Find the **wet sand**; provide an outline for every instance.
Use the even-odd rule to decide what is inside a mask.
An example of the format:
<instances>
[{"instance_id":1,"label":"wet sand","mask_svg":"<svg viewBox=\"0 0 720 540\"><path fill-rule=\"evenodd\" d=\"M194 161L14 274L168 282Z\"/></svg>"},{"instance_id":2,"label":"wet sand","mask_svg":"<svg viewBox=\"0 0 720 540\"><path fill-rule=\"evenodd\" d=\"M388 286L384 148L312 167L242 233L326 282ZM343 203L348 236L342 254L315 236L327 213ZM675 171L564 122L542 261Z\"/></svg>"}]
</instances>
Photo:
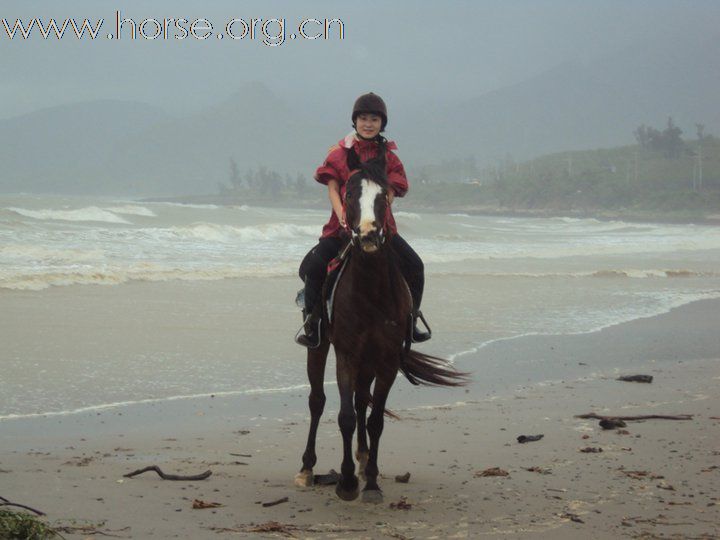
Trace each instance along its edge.
<instances>
[{"instance_id":1,"label":"wet sand","mask_svg":"<svg viewBox=\"0 0 720 540\"><path fill-rule=\"evenodd\" d=\"M292 479L299 468L307 427L304 391L275 395L217 397L148 404L63 416L0 421L0 496L44 510L52 524L91 528L63 534L68 538L101 538L90 529L129 538L250 538L283 536L283 531L300 538L474 538L478 537L599 538L716 538L720 532L720 499L716 487L720 479L720 350L717 331L718 301L701 301L656 317L630 322L588 335L528 337L494 345L479 352L521 370L523 361L553 359L568 366L566 378L504 386L496 392L486 378L496 376L493 368L475 370L474 378L484 383L446 394L448 405L405 406L406 398L395 401L400 420L387 420L380 450L381 485L386 499L379 505L339 501L332 487L295 488ZM317 474L340 468L340 439L336 424L337 404L335 387L327 386L329 402L319 433ZM597 421L574 418L587 411L605 415L694 415L687 421L655 420L628 423L624 431L600 429ZM150 472L129 480L122 475L148 465L159 465L166 473L195 474L212 469L210 479L193 482L169 482ZM652 385L615 381L618 374L653 374ZM278 532L256 532L252 528L272 521L284 525ZM486 478L479 473L494 466L509 472L508 476ZM222 504L213 509L192 509L194 499ZM518 444L516 436L543 434L541 441ZM399 395L427 393L399 382ZM616 366L626 359L630 370L606 368L610 354ZM395 483L394 476L410 472L408 484ZM286 497L288 501L267 508L261 504ZM601 448L601 453L580 452L585 447ZM405 500L408 509L390 507Z\"/></svg>"}]
</instances>

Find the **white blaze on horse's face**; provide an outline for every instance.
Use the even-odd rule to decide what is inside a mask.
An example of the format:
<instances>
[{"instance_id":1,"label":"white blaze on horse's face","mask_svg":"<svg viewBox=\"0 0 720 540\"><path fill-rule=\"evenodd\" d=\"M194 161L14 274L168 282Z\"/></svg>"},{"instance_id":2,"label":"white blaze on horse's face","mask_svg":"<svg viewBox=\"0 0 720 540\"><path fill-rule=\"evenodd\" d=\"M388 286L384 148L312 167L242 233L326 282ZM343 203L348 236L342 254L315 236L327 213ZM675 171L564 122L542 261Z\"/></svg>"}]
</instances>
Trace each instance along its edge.
<instances>
[{"instance_id":1,"label":"white blaze on horse's face","mask_svg":"<svg viewBox=\"0 0 720 540\"><path fill-rule=\"evenodd\" d=\"M382 194L382 187L375 182L364 179L361 182L361 194L359 202L360 209L359 234L361 241L373 232L378 233L382 233L376 229L378 225L375 212L375 202L378 196ZM377 246L373 243L362 243L363 249L368 252L377 250Z\"/></svg>"}]
</instances>

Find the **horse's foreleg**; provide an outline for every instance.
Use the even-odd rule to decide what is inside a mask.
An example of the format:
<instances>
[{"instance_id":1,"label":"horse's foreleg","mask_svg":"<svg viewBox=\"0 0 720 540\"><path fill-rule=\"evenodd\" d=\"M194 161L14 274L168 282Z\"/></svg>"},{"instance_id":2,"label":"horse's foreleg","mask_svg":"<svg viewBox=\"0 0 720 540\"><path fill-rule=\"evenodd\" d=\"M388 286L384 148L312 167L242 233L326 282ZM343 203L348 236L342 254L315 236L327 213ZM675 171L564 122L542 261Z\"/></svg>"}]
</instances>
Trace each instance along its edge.
<instances>
[{"instance_id":1,"label":"horse's foreleg","mask_svg":"<svg viewBox=\"0 0 720 540\"><path fill-rule=\"evenodd\" d=\"M302 457L303 464L300 472L295 476L295 484L299 487L305 487L313 485L313 469L317 460L315 449L317 431L320 419L323 412L326 399L324 391L324 375L329 346L329 342L325 341L316 349L309 349L307 356L307 372L311 389L309 397L309 407L311 415L311 422L305 451Z\"/></svg>"},{"instance_id":2,"label":"horse's foreleg","mask_svg":"<svg viewBox=\"0 0 720 540\"><path fill-rule=\"evenodd\" d=\"M357 448L355 456L358 462L358 466L360 475L363 480L365 479L365 470L368 460L369 454L366 431L366 417L370 394L370 387L372 383L372 376L367 377L360 374L355 396L355 408L357 416Z\"/></svg>"},{"instance_id":3,"label":"horse's foreleg","mask_svg":"<svg viewBox=\"0 0 720 540\"><path fill-rule=\"evenodd\" d=\"M338 421L343 440L343 459L341 467L342 476L336 487L336 494L343 500L354 500L358 495L358 480L354 473L355 467L352 451L353 434L355 430L356 416L353 405L353 395L355 390L356 374L356 369L343 355L337 354L337 380L340 396L340 411L338 417Z\"/></svg>"},{"instance_id":4,"label":"horse's foreleg","mask_svg":"<svg viewBox=\"0 0 720 540\"><path fill-rule=\"evenodd\" d=\"M382 493L377 482L379 471L377 463L378 456L379 442L384 426L384 416L385 406L389 392L395 377L387 377L379 376L376 380L373 395L373 404L372 411L368 419L367 428L370 440L369 456L367 465L365 470L366 480L366 484L363 490L363 502L381 503L383 499Z\"/></svg>"}]
</instances>

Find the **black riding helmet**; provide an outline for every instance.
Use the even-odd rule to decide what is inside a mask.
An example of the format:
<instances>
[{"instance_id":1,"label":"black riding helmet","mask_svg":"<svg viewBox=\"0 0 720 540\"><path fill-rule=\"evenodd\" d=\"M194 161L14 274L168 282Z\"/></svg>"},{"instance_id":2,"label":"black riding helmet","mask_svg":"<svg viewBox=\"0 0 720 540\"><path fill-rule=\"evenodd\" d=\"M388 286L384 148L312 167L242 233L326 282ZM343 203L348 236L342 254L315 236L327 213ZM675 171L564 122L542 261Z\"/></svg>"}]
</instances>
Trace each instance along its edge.
<instances>
[{"instance_id":1,"label":"black riding helmet","mask_svg":"<svg viewBox=\"0 0 720 540\"><path fill-rule=\"evenodd\" d=\"M352 117L353 127L355 126L356 119L359 114L366 113L378 114L382 119L381 130L384 130L387 124L387 109L385 103L381 97L371 92L370 93L364 94L357 98L353 107Z\"/></svg>"}]
</instances>

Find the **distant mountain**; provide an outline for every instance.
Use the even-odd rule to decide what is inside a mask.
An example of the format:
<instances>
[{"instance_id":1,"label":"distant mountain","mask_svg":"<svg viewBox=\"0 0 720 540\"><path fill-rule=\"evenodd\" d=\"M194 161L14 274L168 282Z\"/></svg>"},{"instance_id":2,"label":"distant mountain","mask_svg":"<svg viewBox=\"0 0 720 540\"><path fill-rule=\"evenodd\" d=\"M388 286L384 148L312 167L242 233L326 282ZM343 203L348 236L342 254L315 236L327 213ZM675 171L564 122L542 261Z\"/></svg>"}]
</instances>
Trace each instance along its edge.
<instances>
[{"instance_id":1,"label":"distant mountain","mask_svg":"<svg viewBox=\"0 0 720 540\"><path fill-rule=\"evenodd\" d=\"M282 173L311 172L324 155L324 150L337 139L322 134L321 123L290 108L262 84L254 83L243 86L223 102L193 115L165 121L121 141L110 163L113 172L127 182L128 191L147 194L216 193L218 182L228 181L231 157L237 162L241 172L262 165Z\"/></svg>"},{"instance_id":2,"label":"distant mountain","mask_svg":"<svg viewBox=\"0 0 720 540\"><path fill-rule=\"evenodd\" d=\"M488 93L458 104L429 103L398 128L398 137L411 158L419 163L474 156L481 163L493 162L509 154L519 160L551 152L634 143L632 131L642 123L662 128L670 114L688 136L695 137L695 123L704 123L710 133L720 134L720 108L717 97L720 93L720 36L705 39L669 40L665 42L639 45L611 56L584 63L566 63L523 82ZM468 58L468 69L481 69Z\"/></svg>"},{"instance_id":3,"label":"distant mountain","mask_svg":"<svg viewBox=\"0 0 720 540\"><path fill-rule=\"evenodd\" d=\"M168 116L160 109L143 103L109 100L98 100L48 108L0 121L0 191L53 192L70 193L107 191L100 186L100 180L108 176L107 161L114 151L117 140L135 136L148 127L164 120Z\"/></svg>"},{"instance_id":4,"label":"distant mountain","mask_svg":"<svg viewBox=\"0 0 720 540\"><path fill-rule=\"evenodd\" d=\"M152 196L216 193L218 182L227 182L231 157L243 172L262 165L282 173L311 175L323 158L328 147L345 135L348 118L331 118L308 114L303 104L283 101L262 83L251 83L240 88L222 102L199 112L172 118L158 108L137 102L99 101L51 108L0 121L0 191L48 191L64 193L97 193ZM435 102L408 110L395 95L389 135L399 140L399 154L408 168L473 156L481 167L510 155L518 161L553 152L633 144L633 130L642 123L662 128L670 114L689 138L695 138L695 122L704 123L708 133L720 135L720 54L720 36L636 45L619 53L584 63L566 63L522 82L459 103ZM467 69L482 69L468 56Z\"/></svg>"},{"instance_id":5,"label":"distant mountain","mask_svg":"<svg viewBox=\"0 0 720 540\"><path fill-rule=\"evenodd\" d=\"M304 172L307 177L322 160L328 147L346 133L333 133L331 128L322 129L322 123L291 108L260 83L251 83L242 87L221 103L194 114L178 118L172 118L157 108L134 102L98 101L51 108L6 120L0 120L0 191L7 191L147 195L217 193L217 183L228 180L231 158L237 162L241 172L262 165L282 173Z\"/></svg>"}]
</instances>

